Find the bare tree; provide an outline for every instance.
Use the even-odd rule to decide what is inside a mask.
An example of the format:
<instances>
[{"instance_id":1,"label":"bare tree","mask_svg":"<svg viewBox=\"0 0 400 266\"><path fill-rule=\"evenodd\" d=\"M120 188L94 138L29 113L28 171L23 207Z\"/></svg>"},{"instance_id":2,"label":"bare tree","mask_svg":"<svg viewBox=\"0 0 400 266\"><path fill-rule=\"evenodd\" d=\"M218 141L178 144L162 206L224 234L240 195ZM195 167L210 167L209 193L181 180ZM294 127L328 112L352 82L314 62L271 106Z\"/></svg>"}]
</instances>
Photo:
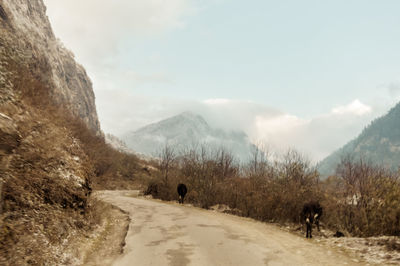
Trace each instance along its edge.
<instances>
[{"instance_id":1,"label":"bare tree","mask_svg":"<svg viewBox=\"0 0 400 266\"><path fill-rule=\"evenodd\" d=\"M161 151L159 155L159 163L158 167L162 175L164 183L168 185L168 180L170 171L174 165L176 161L176 155L174 149L166 143L164 147Z\"/></svg>"},{"instance_id":2,"label":"bare tree","mask_svg":"<svg viewBox=\"0 0 400 266\"><path fill-rule=\"evenodd\" d=\"M250 160L247 168L248 174L249 177L259 179L264 177L267 176L269 168L269 161L268 163L269 152L261 142L252 148Z\"/></svg>"},{"instance_id":3,"label":"bare tree","mask_svg":"<svg viewBox=\"0 0 400 266\"><path fill-rule=\"evenodd\" d=\"M216 174L219 181L225 180L227 178L235 177L238 173L239 172L239 168L236 163L235 158L232 154L232 153L228 151L223 147L221 147L216 150L215 154L212 159L216 162L216 166L215 169L217 173Z\"/></svg>"}]
</instances>

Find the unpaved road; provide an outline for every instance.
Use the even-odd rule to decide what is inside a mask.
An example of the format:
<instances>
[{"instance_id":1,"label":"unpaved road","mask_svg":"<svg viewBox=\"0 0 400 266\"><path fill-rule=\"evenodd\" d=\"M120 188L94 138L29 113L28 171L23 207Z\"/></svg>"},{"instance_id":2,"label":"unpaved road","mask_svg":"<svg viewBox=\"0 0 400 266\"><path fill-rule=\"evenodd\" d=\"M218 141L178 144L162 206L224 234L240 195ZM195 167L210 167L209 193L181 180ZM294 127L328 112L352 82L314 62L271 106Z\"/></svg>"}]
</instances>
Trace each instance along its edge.
<instances>
[{"instance_id":1,"label":"unpaved road","mask_svg":"<svg viewBox=\"0 0 400 266\"><path fill-rule=\"evenodd\" d=\"M315 239L309 240L284 231L275 226L243 218L176 204L131 197L133 192L121 191L104 191L99 194L100 198L116 206L129 213L131 221L123 254L112 265L154 265L158 266L167 265L179 266L184 265L365 265L338 251L318 243Z\"/></svg>"}]
</instances>

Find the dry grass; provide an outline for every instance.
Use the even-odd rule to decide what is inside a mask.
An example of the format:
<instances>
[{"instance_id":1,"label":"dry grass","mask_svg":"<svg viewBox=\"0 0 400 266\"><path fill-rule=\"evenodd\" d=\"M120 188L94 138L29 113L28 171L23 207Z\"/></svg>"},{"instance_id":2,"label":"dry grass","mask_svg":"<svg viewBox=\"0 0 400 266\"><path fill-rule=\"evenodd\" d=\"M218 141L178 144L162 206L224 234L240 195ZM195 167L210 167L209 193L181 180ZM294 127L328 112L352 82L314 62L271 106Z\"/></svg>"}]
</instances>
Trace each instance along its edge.
<instances>
[{"instance_id":1,"label":"dry grass","mask_svg":"<svg viewBox=\"0 0 400 266\"><path fill-rule=\"evenodd\" d=\"M87 250L84 255L83 262L84 265L111 265L114 259L122 253L125 245L125 238L129 228L130 219L128 215L117 208L102 202L103 206L103 217L106 217L102 223L95 237L89 239L88 243L82 242L82 248Z\"/></svg>"},{"instance_id":2,"label":"dry grass","mask_svg":"<svg viewBox=\"0 0 400 266\"><path fill-rule=\"evenodd\" d=\"M52 85L45 77L50 75L51 70L47 61L38 54L32 54L33 47L28 45L13 35L12 29L4 29L0 24L0 82L3 90L0 96L0 112L11 118L10 122L16 125L17 142L11 146L6 143L5 133L0 131L0 148L1 160L0 177L3 185L0 196L0 265L23 265L27 264L42 265L71 264L71 257L66 256L66 250L83 236L87 235L103 223L105 214L100 203L89 199L92 187L103 188L108 187L119 188L132 184L136 176L141 175L137 157L120 153L105 144L104 137L95 135L79 118L72 116L68 106L58 104L54 101ZM10 150L2 150L10 146Z\"/></svg>"}]
</instances>

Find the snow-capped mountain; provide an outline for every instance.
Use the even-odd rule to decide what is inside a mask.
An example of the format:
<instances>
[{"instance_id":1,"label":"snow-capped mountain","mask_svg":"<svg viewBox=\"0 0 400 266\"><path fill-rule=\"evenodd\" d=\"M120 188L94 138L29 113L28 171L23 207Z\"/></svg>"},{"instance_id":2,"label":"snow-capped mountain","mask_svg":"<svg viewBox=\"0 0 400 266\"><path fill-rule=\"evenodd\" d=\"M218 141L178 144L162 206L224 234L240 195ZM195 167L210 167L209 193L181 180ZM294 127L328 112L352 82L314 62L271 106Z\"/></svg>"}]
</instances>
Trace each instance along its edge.
<instances>
[{"instance_id":1,"label":"snow-capped mountain","mask_svg":"<svg viewBox=\"0 0 400 266\"><path fill-rule=\"evenodd\" d=\"M176 116L146 126L135 131L125 134L122 138L129 148L137 152L147 155L156 157L166 144L172 147L177 151L187 148L191 148L203 144L212 148L218 148L222 147L231 152L234 156L242 161L247 161L250 157L252 149L255 147L249 140L247 136L244 132L236 131L225 131L221 129L216 129L209 126L202 116L189 112L185 112Z\"/></svg>"}]
</instances>

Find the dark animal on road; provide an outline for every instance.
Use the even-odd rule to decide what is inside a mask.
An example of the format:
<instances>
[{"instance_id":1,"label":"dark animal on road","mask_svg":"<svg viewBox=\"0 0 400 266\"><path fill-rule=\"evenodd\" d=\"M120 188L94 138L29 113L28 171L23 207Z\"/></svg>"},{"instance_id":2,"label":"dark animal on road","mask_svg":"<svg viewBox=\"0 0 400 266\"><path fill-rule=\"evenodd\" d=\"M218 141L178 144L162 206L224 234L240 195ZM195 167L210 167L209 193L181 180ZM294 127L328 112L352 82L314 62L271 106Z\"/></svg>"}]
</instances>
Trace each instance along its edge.
<instances>
[{"instance_id":1,"label":"dark animal on road","mask_svg":"<svg viewBox=\"0 0 400 266\"><path fill-rule=\"evenodd\" d=\"M306 238L312 238L312 225L314 222L317 226L318 231L320 231L319 224L320 219L322 215L322 208L318 202L309 202L303 206L302 214L302 218L303 218L306 224Z\"/></svg>"},{"instance_id":2,"label":"dark animal on road","mask_svg":"<svg viewBox=\"0 0 400 266\"><path fill-rule=\"evenodd\" d=\"M336 233L332 236L340 238L338 237L344 237L344 234L342 232L338 231L336 231Z\"/></svg>"},{"instance_id":3,"label":"dark animal on road","mask_svg":"<svg viewBox=\"0 0 400 266\"><path fill-rule=\"evenodd\" d=\"M187 189L186 185L181 183L177 187L177 191L179 195L179 203L183 204L184 202L184 198L187 192Z\"/></svg>"},{"instance_id":4,"label":"dark animal on road","mask_svg":"<svg viewBox=\"0 0 400 266\"><path fill-rule=\"evenodd\" d=\"M152 195L154 197L158 196L158 185L155 183L151 183L147 188L147 189L144 193L144 195Z\"/></svg>"}]
</instances>

